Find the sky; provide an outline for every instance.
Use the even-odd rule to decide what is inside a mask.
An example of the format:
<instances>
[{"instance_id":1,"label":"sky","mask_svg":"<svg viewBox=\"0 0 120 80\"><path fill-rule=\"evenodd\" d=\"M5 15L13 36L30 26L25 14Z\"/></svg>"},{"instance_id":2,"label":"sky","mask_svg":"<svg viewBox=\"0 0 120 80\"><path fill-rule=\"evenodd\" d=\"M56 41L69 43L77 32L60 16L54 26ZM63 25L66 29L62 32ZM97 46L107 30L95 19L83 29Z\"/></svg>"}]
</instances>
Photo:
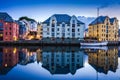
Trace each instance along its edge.
<instances>
[{"instance_id":1,"label":"sky","mask_svg":"<svg viewBox=\"0 0 120 80\"><path fill-rule=\"evenodd\" d=\"M14 17L12 18L17 20L19 17L23 16L27 16L36 20L37 21L41 22L45 20L49 17L54 14L67 14L72 16L73 15L80 16L93 17L97 17L97 8L99 8L100 9L99 14L99 15L103 15L107 16L105 15L112 17L117 17L119 21L120 19L120 0L0 0L0 12L6 12L12 16L12 17Z\"/></svg>"}]
</instances>

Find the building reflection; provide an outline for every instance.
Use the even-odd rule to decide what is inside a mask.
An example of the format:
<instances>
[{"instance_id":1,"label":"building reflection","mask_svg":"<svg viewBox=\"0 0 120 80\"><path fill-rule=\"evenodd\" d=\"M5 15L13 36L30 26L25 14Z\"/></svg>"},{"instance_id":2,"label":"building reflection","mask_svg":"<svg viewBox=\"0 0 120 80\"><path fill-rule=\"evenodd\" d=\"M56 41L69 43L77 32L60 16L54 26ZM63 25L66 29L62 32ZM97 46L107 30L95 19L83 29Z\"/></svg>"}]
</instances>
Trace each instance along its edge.
<instances>
[{"instance_id":1,"label":"building reflection","mask_svg":"<svg viewBox=\"0 0 120 80\"><path fill-rule=\"evenodd\" d=\"M19 55L19 64L23 65L27 65L28 63L32 63L36 61L36 51L32 51L34 50L30 51L32 50L27 48L22 48L21 50L20 48Z\"/></svg>"},{"instance_id":2,"label":"building reflection","mask_svg":"<svg viewBox=\"0 0 120 80\"><path fill-rule=\"evenodd\" d=\"M39 47L39 50L38 48L36 52L37 54L37 63L42 62L42 51Z\"/></svg>"},{"instance_id":3,"label":"building reflection","mask_svg":"<svg viewBox=\"0 0 120 80\"><path fill-rule=\"evenodd\" d=\"M10 47L4 47L0 48L0 74L4 75L8 73L18 62L18 49L13 47L12 48Z\"/></svg>"},{"instance_id":4,"label":"building reflection","mask_svg":"<svg viewBox=\"0 0 120 80\"><path fill-rule=\"evenodd\" d=\"M92 51L90 50L86 50L88 54L88 62L96 71L102 73L100 72L107 74L109 70L115 72L116 72L116 71L118 64L118 48L111 48L107 50L101 50L103 49L99 50L101 49Z\"/></svg>"},{"instance_id":5,"label":"building reflection","mask_svg":"<svg viewBox=\"0 0 120 80\"><path fill-rule=\"evenodd\" d=\"M78 49L80 48L78 47L45 47L44 49L43 47L42 58L42 67L43 67L48 70L51 74L65 74L70 73L74 75L77 69L82 68L83 66L84 61L83 59L84 53Z\"/></svg>"}]
</instances>

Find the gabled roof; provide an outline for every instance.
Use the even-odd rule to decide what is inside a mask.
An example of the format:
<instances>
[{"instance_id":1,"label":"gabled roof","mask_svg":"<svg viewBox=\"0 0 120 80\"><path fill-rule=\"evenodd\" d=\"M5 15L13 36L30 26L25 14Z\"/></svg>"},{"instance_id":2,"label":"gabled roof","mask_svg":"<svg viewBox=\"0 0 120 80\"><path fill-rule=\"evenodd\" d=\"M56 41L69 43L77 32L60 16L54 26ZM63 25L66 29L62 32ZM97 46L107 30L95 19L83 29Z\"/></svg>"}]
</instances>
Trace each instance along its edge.
<instances>
[{"instance_id":1,"label":"gabled roof","mask_svg":"<svg viewBox=\"0 0 120 80\"><path fill-rule=\"evenodd\" d=\"M68 24L69 24L71 19L71 16L70 16L66 14L56 14L52 15L52 16L56 17L57 23L61 23L64 22ZM50 16L48 19L43 22L43 23L47 23L47 25L50 21L50 17L51 18ZM84 24L84 23L78 20L77 19L77 23L80 24Z\"/></svg>"},{"instance_id":2,"label":"gabled roof","mask_svg":"<svg viewBox=\"0 0 120 80\"><path fill-rule=\"evenodd\" d=\"M88 28L84 30L86 31L87 32L88 32Z\"/></svg>"},{"instance_id":3,"label":"gabled roof","mask_svg":"<svg viewBox=\"0 0 120 80\"><path fill-rule=\"evenodd\" d=\"M110 23L113 24L113 23L116 18L110 18Z\"/></svg>"},{"instance_id":4,"label":"gabled roof","mask_svg":"<svg viewBox=\"0 0 120 80\"><path fill-rule=\"evenodd\" d=\"M0 12L0 20L3 20L7 22L14 22L14 21L11 16L4 12Z\"/></svg>"},{"instance_id":5,"label":"gabled roof","mask_svg":"<svg viewBox=\"0 0 120 80\"><path fill-rule=\"evenodd\" d=\"M89 25L93 25L97 24L104 23L105 19L109 16L99 16L99 17L94 20L94 21L89 24Z\"/></svg>"}]
</instances>

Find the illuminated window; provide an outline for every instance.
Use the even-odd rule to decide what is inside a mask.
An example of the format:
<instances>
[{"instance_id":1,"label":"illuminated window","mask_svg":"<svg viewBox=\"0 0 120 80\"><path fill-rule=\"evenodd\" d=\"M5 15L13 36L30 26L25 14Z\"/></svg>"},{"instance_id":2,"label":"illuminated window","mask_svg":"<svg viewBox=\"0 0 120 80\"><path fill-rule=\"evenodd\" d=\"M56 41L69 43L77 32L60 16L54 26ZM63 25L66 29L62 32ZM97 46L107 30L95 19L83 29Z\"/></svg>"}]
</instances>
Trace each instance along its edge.
<instances>
[{"instance_id":1,"label":"illuminated window","mask_svg":"<svg viewBox=\"0 0 120 80\"><path fill-rule=\"evenodd\" d=\"M0 37L3 37L3 34L0 34Z\"/></svg>"}]
</instances>

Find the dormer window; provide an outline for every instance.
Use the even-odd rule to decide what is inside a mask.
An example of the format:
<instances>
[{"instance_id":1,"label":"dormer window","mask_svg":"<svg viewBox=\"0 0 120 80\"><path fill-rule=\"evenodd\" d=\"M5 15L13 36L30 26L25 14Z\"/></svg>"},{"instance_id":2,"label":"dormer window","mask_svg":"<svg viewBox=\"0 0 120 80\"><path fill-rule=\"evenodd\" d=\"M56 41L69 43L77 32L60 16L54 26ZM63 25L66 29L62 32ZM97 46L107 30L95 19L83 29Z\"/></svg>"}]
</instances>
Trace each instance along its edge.
<instances>
[{"instance_id":1,"label":"dormer window","mask_svg":"<svg viewBox=\"0 0 120 80\"><path fill-rule=\"evenodd\" d=\"M52 20L52 27L55 27L55 20Z\"/></svg>"},{"instance_id":2,"label":"dormer window","mask_svg":"<svg viewBox=\"0 0 120 80\"><path fill-rule=\"evenodd\" d=\"M62 27L65 27L65 24L62 24Z\"/></svg>"},{"instance_id":3,"label":"dormer window","mask_svg":"<svg viewBox=\"0 0 120 80\"><path fill-rule=\"evenodd\" d=\"M75 24L75 20L73 20L72 23Z\"/></svg>"},{"instance_id":4,"label":"dormer window","mask_svg":"<svg viewBox=\"0 0 120 80\"><path fill-rule=\"evenodd\" d=\"M55 20L52 20L52 24L55 24Z\"/></svg>"}]
</instances>

